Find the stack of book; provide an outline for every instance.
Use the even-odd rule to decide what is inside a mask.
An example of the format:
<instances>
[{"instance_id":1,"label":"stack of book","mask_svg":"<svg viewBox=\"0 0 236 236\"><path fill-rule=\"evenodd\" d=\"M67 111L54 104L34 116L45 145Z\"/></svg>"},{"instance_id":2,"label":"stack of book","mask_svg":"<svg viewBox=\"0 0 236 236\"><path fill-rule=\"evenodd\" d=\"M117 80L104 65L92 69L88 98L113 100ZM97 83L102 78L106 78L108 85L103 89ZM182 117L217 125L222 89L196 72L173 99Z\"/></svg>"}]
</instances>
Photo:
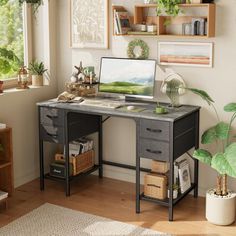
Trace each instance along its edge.
<instances>
[{"instance_id":1,"label":"stack of book","mask_svg":"<svg viewBox=\"0 0 236 236\"><path fill-rule=\"evenodd\" d=\"M93 140L86 138L81 138L77 140L70 143L69 146L69 155L72 156L76 156L91 150L93 149Z\"/></svg>"},{"instance_id":2,"label":"stack of book","mask_svg":"<svg viewBox=\"0 0 236 236\"><path fill-rule=\"evenodd\" d=\"M128 31L131 30L129 15L130 14L126 11L118 11L116 8L114 11L114 33L117 34L127 34Z\"/></svg>"},{"instance_id":3,"label":"stack of book","mask_svg":"<svg viewBox=\"0 0 236 236\"><path fill-rule=\"evenodd\" d=\"M191 186L191 180L189 168L189 165L186 159L183 159L183 160L175 162L174 173L175 184L178 184L180 188L180 192L183 193L187 191Z\"/></svg>"}]
</instances>

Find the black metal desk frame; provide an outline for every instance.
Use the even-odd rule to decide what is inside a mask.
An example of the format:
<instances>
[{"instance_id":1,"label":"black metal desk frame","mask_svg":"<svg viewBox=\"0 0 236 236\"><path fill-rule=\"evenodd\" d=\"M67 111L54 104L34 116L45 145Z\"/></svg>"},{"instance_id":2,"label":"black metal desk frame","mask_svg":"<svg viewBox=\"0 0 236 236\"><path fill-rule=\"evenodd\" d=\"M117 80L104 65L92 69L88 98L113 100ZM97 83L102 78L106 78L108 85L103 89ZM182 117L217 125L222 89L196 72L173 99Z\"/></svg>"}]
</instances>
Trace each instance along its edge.
<instances>
[{"instance_id":1,"label":"black metal desk frame","mask_svg":"<svg viewBox=\"0 0 236 236\"><path fill-rule=\"evenodd\" d=\"M199 164L197 160L193 158L194 164L194 180L190 188L183 194L179 194L178 199L173 199L174 167L174 161L181 155L185 153L190 149L199 147L199 107L191 106L185 106L175 109L168 115L157 115L150 111L154 111L155 105L147 105L146 111L138 113L116 109L94 108L79 105L63 104L48 101L46 102L38 103L39 115L39 139L40 173L40 189L44 191L44 179L47 178L64 181L66 196L70 196L70 181L98 170L100 179L103 177L103 164L115 166L122 168L132 169L136 171L136 213L140 213L140 200L144 200L149 201L169 207L169 221L173 221L173 207L190 192L194 189L194 198L198 197L198 172ZM103 132L102 128L103 124L102 116L130 118L134 120L136 124L136 165L134 166L118 163L111 162L103 159L102 141L103 137ZM150 172L150 170L140 167L140 158L145 158L170 162L169 184L170 194L169 199L163 200L156 199L145 196L140 191L140 171ZM99 148L98 163L92 170L74 177L69 176L69 142L98 131ZM66 179L58 179L49 175L44 173L44 141L60 143L64 145L66 160ZM45 119L49 121L50 125L54 125L53 122L60 123L54 134L47 131ZM162 151L158 151L154 148L147 148L148 143L152 143L159 147ZM45 113L45 111L57 111L54 115ZM155 137L159 135L162 138L161 141ZM147 134L152 136L148 138ZM61 120L56 120L61 117Z\"/></svg>"}]
</instances>

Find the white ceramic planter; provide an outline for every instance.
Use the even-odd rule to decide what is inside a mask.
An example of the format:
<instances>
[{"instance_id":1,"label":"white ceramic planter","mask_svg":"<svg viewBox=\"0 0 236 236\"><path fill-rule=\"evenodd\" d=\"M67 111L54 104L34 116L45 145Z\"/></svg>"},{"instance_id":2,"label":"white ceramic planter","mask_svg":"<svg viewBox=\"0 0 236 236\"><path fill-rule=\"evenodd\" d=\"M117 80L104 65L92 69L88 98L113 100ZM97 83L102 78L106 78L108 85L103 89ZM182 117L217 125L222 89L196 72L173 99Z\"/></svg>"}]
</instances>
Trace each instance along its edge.
<instances>
[{"instance_id":1,"label":"white ceramic planter","mask_svg":"<svg viewBox=\"0 0 236 236\"><path fill-rule=\"evenodd\" d=\"M228 225L232 224L235 220L236 203L235 200L236 194L232 194L229 196L225 197L221 197L217 196L213 193L215 191L213 190L209 190L206 195L206 217L208 221L214 224L219 225Z\"/></svg>"},{"instance_id":2,"label":"white ceramic planter","mask_svg":"<svg viewBox=\"0 0 236 236\"><path fill-rule=\"evenodd\" d=\"M173 190L173 199L176 199L178 196L178 190ZM170 191L168 189L168 199L169 197L169 193Z\"/></svg>"},{"instance_id":3,"label":"white ceramic planter","mask_svg":"<svg viewBox=\"0 0 236 236\"><path fill-rule=\"evenodd\" d=\"M41 75L32 75L32 85L35 86L43 86L43 76Z\"/></svg>"}]
</instances>

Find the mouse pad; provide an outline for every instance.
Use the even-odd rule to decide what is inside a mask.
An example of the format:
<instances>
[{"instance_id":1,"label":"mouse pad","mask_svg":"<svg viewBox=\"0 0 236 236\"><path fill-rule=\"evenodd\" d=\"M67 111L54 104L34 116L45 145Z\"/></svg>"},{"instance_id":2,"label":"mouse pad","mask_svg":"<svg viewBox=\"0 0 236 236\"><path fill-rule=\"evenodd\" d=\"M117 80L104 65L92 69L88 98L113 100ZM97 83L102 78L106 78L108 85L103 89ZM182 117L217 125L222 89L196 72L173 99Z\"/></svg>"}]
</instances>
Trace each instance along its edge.
<instances>
[{"instance_id":1,"label":"mouse pad","mask_svg":"<svg viewBox=\"0 0 236 236\"><path fill-rule=\"evenodd\" d=\"M122 106L124 107L117 108L122 111L135 112L141 112L145 110L147 109L139 106L135 106L135 108L131 110L129 110L128 111L127 106Z\"/></svg>"}]
</instances>

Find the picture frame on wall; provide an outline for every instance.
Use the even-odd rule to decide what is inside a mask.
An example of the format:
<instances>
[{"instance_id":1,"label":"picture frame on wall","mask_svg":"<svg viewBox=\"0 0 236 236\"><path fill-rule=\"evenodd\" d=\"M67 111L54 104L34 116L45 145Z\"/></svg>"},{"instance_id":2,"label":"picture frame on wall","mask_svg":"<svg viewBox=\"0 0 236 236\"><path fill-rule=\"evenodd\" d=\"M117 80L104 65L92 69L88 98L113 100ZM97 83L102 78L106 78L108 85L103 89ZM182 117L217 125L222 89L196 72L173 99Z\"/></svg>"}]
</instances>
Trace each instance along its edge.
<instances>
[{"instance_id":1,"label":"picture frame on wall","mask_svg":"<svg viewBox=\"0 0 236 236\"><path fill-rule=\"evenodd\" d=\"M105 49L109 49L109 26L108 22L109 18L109 0L70 0L70 44L71 48L88 48Z\"/></svg>"},{"instance_id":2,"label":"picture frame on wall","mask_svg":"<svg viewBox=\"0 0 236 236\"><path fill-rule=\"evenodd\" d=\"M213 67L213 43L208 43L176 42L158 42L158 64L163 65L189 66L196 67L206 67L210 68Z\"/></svg>"}]
</instances>

